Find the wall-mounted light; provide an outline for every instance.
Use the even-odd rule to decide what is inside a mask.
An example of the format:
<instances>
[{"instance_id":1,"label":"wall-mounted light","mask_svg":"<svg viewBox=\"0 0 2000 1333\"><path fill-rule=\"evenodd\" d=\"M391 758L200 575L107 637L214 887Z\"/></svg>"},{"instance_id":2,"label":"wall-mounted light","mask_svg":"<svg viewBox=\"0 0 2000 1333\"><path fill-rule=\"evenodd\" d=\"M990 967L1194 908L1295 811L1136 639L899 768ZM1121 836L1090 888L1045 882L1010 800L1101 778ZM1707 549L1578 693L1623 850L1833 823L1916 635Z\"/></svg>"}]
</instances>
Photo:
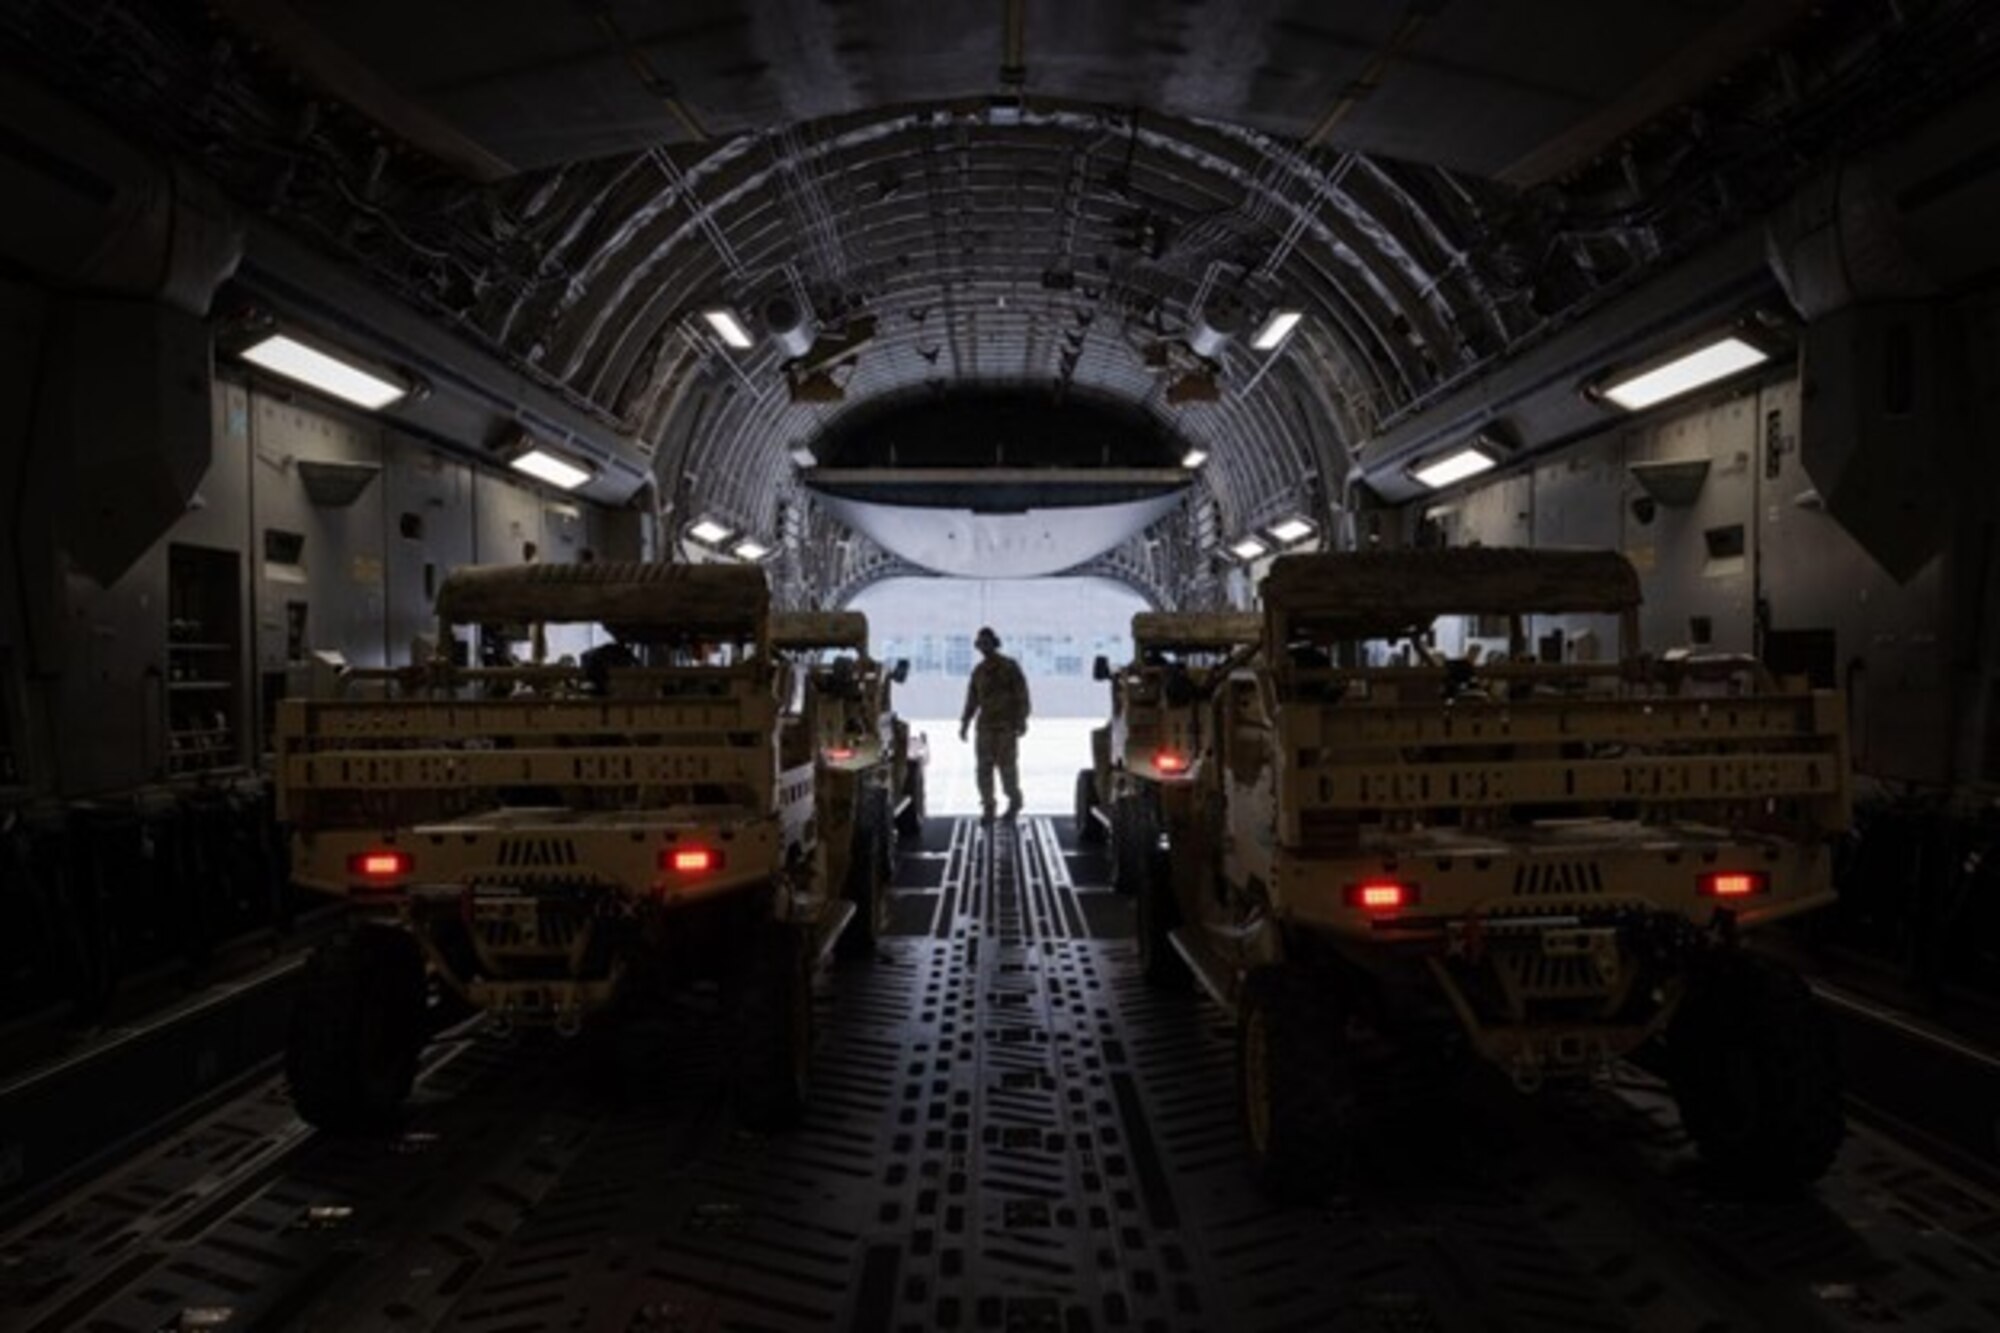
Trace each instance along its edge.
<instances>
[{"instance_id":1,"label":"wall-mounted light","mask_svg":"<svg viewBox=\"0 0 2000 1333\"><path fill-rule=\"evenodd\" d=\"M1413 479L1428 488L1435 490L1442 489L1496 467L1498 461L1492 454L1478 447L1468 445L1412 467L1409 472Z\"/></svg>"},{"instance_id":2,"label":"wall-mounted light","mask_svg":"<svg viewBox=\"0 0 2000 1333\"><path fill-rule=\"evenodd\" d=\"M353 355L291 333L271 333L238 353L241 358L263 369L339 399L370 410L379 410L409 395L413 386L376 367L372 367Z\"/></svg>"},{"instance_id":3,"label":"wall-mounted light","mask_svg":"<svg viewBox=\"0 0 2000 1333\"><path fill-rule=\"evenodd\" d=\"M1243 561L1252 561L1268 553L1269 549L1264 542L1254 537L1245 537L1232 544L1229 548L1232 555Z\"/></svg>"},{"instance_id":4,"label":"wall-mounted light","mask_svg":"<svg viewBox=\"0 0 2000 1333\"><path fill-rule=\"evenodd\" d=\"M800 304L788 295L779 295L766 302L763 308L764 327L787 361L795 361L806 356L817 342L819 324Z\"/></svg>"},{"instance_id":5,"label":"wall-mounted light","mask_svg":"<svg viewBox=\"0 0 2000 1333\"><path fill-rule=\"evenodd\" d=\"M586 464L538 445L531 446L507 460L511 468L566 491L576 489L591 480L596 473Z\"/></svg>"},{"instance_id":6,"label":"wall-mounted light","mask_svg":"<svg viewBox=\"0 0 2000 1333\"><path fill-rule=\"evenodd\" d=\"M697 540L709 545L718 546L725 542L734 535L734 530L708 517L702 517L689 526L688 533Z\"/></svg>"},{"instance_id":7,"label":"wall-mounted light","mask_svg":"<svg viewBox=\"0 0 2000 1333\"><path fill-rule=\"evenodd\" d=\"M1292 516L1268 527L1265 531L1281 545L1292 545L1313 536L1317 530L1314 524L1301 516Z\"/></svg>"},{"instance_id":8,"label":"wall-mounted light","mask_svg":"<svg viewBox=\"0 0 2000 1333\"><path fill-rule=\"evenodd\" d=\"M1231 339L1240 334L1245 322L1245 312L1240 302L1231 297L1222 296L1213 300L1191 319L1185 338L1189 350L1206 360L1218 360Z\"/></svg>"},{"instance_id":9,"label":"wall-mounted light","mask_svg":"<svg viewBox=\"0 0 2000 1333\"><path fill-rule=\"evenodd\" d=\"M793 447L790 451L790 457L795 466L801 469L811 469L818 466L818 459L810 446L798 445Z\"/></svg>"},{"instance_id":10,"label":"wall-mounted light","mask_svg":"<svg viewBox=\"0 0 2000 1333\"><path fill-rule=\"evenodd\" d=\"M1627 411L1638 412L1707 386L1771 360L1770 352L1732 334L1709 338L1696 346L1683 348L1639 366L1607 376L1591 387L1590 393Z\"/></svg>"},{"instance_id":11,"label":"wall-mounted light","mask_svg":"<svg viewBox=\"0 0 2000 1333\"><path fill-rule=\"evenodd\" d=\"M741 319L734 310L726 307L712 307L701 311L702 317L725 344L734 350L747 350L753 346L754 341Z\"/></svg>"},{"instance_id":12,"label":"wall-mounted light","mask_svg":"<svg viewBox=\"0 0 2000 1333\"><path fill-rule=\"evenodd\" d=\"M1286 340L1303 317L1303 312L1295 309L1282 309L1273 312L1253 336L1251 344L1254 349L1261 352L1273 351Z\"/></svg>"},{"instance_id":13,"label":"wall-mounted light","mask_svg":"<svg viewBox=\"0 0 2000 1333\"><path fill-rule=\"evenodd\" d=\"M751 562L761 561L772 553L770 548L749 538L737 543L732 552L737 558Z\"/></svg>"},{"instance_id":14,"label":"wall-mounted light","mask_svg":"<svg viewBox=\"0 0 2000 1333\"><path fill-rule=\"evenodd\" d=\"M1180 465L1183 469L1192 470L1201 467L1208 459L1209 455L1206 450L1199 448L1189 448L1183 455L1180 461Z\"/></svg>"}]
</instances>

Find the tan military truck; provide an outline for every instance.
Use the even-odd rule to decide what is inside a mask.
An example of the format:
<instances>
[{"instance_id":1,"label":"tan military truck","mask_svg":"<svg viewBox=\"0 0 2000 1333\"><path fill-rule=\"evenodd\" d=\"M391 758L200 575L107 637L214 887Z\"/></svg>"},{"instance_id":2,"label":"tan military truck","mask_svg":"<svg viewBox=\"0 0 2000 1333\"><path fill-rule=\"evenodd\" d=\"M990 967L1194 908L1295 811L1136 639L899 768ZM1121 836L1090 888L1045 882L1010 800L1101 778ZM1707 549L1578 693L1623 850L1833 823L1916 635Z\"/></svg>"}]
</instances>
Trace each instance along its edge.
<instances>
[{"instance_id":1,"label":"tan military truck","mask_svg":"<svg viewBox=\"0 0 2000 1333\"><path fill-rule=\"evenodd\" d=\"M921 819L922 760L912 757L908 727L892 712L892 687L908 676L907 662L888 667L869 656L867 619L859 612L775 612L771 620L773 649L796 665L799 677L792 707L811 744L817 767L817 842L821 882L841 886L856 915L840 939L843 951L862 956L872 951L887 923L888 894L898 822L913 806Z\"/></svg>"},{"instance_id":2,"label":"tan military truck","mask_svg":"<svg viewBox=\"0 0 2000 1333\"><path fill-rule=\"evenodd\" d=\"M460 626L541 643L547 625L599 625L612 639L572 663L458 667L447 657L406 670L350 673L346 698L289 700L279 706L276 757L280 815L291 831L294 879L350 903L353 927L310 959L299 993L287 1061L294 1100L309 1122L340 1129L382 1122L405 1099L423 1038L427 976L499 1025L546 1025L568 1034L621 998L707 974L725 984L741 1042L739 1099L748 1120L772 1127L795 1117L804 1100L813 968L853 911L826 891L813 838L815 738L780 711L781 668L771 643L763 572L745 567L602 564L464 569L446 578L438 593L439 643L450 647Z\"/></svg>"},{"instance_id":3,"label":"tan military truck","mask_svg":"<svg viewBox=\"0 0 2000 1333\"><path fill-rule=\"evenodd\" d=\"M1113 887L1128 895L1144 877L1143 863L1156 858L1166 822L1196 817L1192 811L1166 811L1167 803L1184 803L1200 788L1196 779L1214 759L1214 739L1210 703L1217 683L1255 654L1263 638L1261 617L1239 613L1140 612L1131 621L1135 660L1116 670L1101 656L1094 664L1094 677L1110 684L1111 712L1107 725L1093 732L1093 767L1078 773L1076 818L1080 837L1089 842L1109 836ZM1178 973L1157 920L1140 920L1141 948L1149 976L1165 982ZM1153 905L1141 901L1142 914Z\"/></svg>"},{"instance_id":4,"label":"tan military truck","mask_svg":"<svg viewBox=\"0 0 2000 1333\"><path fill-rule=\"evenodd\" d=\"M1638 577L1616 553L1457 550L1285 556L1265 579L1262 659L1224 682L1212 706L1218 753L1203 790L1168 808L1172 853L1146 885L1181 957L1237 1016L1240 1107L1257 1173L1280 1190L1322 1184L1342 1166L1357 1109L1401 1071L1458 1047L1504 1070L1521 1089L1590 1076L1649 1045L1657 1049L1696 1145L1722 1171L1765 1183L1809 1181L1828 1166L1844 1130L1830 1026L1810 991L1794 973L1742 947L1746 933L1831 901L1830 845L1849 820L1844 704L1838 694L1775 681L1748 657L1641 657L1637 643ZM1490 658L1440 653L1433 633L1450 616L1507 640ZM1564 647L1563 623L1585 645L1615 623L1616 658L1578 661Z\"/></svg>"}]
</instances>

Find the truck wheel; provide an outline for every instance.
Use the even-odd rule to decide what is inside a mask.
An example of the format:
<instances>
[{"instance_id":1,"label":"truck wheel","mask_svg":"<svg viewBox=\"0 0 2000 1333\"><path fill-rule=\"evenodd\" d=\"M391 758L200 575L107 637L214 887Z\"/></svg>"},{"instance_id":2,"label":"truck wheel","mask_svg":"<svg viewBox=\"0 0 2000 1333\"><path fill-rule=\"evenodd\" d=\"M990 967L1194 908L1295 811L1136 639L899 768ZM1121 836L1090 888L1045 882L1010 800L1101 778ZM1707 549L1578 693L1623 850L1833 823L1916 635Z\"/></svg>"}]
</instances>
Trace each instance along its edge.
<instances>
[{"instance_id":1,"label":"truck wheel","mask_svg":"<svg viewBox=\"0 0 2000 1333\"><path fill-rule=\"evenodd\" d=\"M884 914L880 919L886 924L887 887L893 882L896 865L896 842L895 821L891 793L886 786L876 788L870 800L876 831L876 856L882 905Z\"/></svg>"},{"instance_id":2,"label":"truck wheel","mask_svg":"<svg viewBox=\"0 0 2000 1333\"><path fill-rule=\"evenodd\" d=\"M1295 966L1269 965L1252 970L1244 984L1237 1026L1237 1078L1239 1108L1254 1175L1265 1190L1284 1199L1308 1199L1325 1191L1345 1174L1358 1103L1348 1061L1340 1046L1341 1030L1338 1006L1312 977Z\"/></svg>"},{"instance_id":3,"label":"truck wheel","mask_svg":"<svg viewBox=\"0 0 2000 1333\"><path fill-rule=\"evenodd\" d=\"M809 1057L813 1031L812 976L814 955L807 932L778 922L759 925L740 978L741 988L736 1007L742 1026L737 1092L740 1116L750 1128L767 1133L794 1126L803 1114L807 1099Z\"/></svg>"},{"instance_id":4,"label":"truck wheel","mask_svg":"<svg viewBox=\"0 0 2000 1333\"><path fill-rule=\"evenodd\" d=\"M872 789L860 793L843 896L856 907L853 916L839 938L836 948L840 957L871 957L886 923L888 871L884 868L891 857L886 790Z\"/></svg>"},{"instance_id":5,"label":"truck wheel","mask_svg":"<svg viewBox=\"0 0 2000 1333\"><path fill-rule=\"evenodd\" d=\"M1074 795L1074 818L1078 843L1093 844L1101 842L1105 836L1103 826L1094 813L1097 806L1095 775L1091 769L1079 770L1076 780Z\"/></svg>"},{"instance_id":6,"label":"truck wheel","mask_svg":"<svg viewBox=\"0 0 2000 1333\"><path fill-rule=\"evenodd\" d=\"M1845 1131L1834 1030L1822 1006L1799 975L1779 964L1741 951L1716 956L1695 978L1666 1035L1669 1079L1687 1129L1707 1163L1741 1183L1764 1187L1796 1186L1818 1179L1831 1164Z\"/></svg>"},{"instance_id":7,"label":"truck wheel","mask_svg":"<svg viewBox=\"0 0 2000 1333\"><path fill-rule=\"evenodd\" d=\"M924 767L920 764L910 764L906 770L905 789L906 801L896 816L896 831L901 837L914 841L922 836L925 813L924 808Z\"/></svg>"},{"instance_id":8,"label":"truck wheel","mask_svg":"<svg viewBox=\"0 0 2000 1333\"><path fill-rule=\"evenodd\" d=\"M1135 902L1136 930L1142 974L1147 984L1158 990L1174 992L1187 991L1193 979L1187 964L1170 941L1171 932L1181 924L1178 901L1175 897L1170 867L1157 852L1137 856L1131 872Z\"/></svg>"},{"instance_id":9,"label":"truck wheel","mask_svg":"<svg viewBox=\"0 0 2000 1333\"><path fill-rule=\"evenodd\" d=\"M295 1107L305 1121L328 1131L356 1131L379 1127L393 1118L410 1092L425 1034L425 969L417 942L401 929L366 925L317 948L302 971L289 1034L285 1066Z\"/></svg>"},{"instance_id":10,"label":"truck wheel","mask_svg":"<svg viewBox=\"0 0 2000 1333\"><path fill-rule=\"evenodd\" d=\"M1151 803L1140 797L1128 796L1119 800L1114 810L1112 831L1114 842L1113 887L1120 895L1135 895L1139 884L1146 874L1159 841L1158 823Z\"/></svg>"}]
</instances>

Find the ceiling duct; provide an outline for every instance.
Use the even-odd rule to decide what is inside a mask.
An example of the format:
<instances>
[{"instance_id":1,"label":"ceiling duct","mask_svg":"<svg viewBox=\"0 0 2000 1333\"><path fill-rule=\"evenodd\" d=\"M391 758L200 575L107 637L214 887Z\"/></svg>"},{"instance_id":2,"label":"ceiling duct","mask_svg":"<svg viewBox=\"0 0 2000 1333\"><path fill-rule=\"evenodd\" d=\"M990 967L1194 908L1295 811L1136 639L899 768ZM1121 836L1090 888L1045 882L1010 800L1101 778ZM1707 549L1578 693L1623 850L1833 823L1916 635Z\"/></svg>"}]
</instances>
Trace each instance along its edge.
<instances>
[{"instance_id":1,"label":"ceiling duct","mask_svg":"<svg viewBox=\"0 0 2000 1333\"><path fill-rule=\"evenodd\" d=\"M1907 583L1931 561L1945 539L1958 492L1949 479L1981 475L1986 463L1970 446L1974 376L1964 354L1967 340L1943 292L1991 271L1991 221L2000 202L2000 93L1989 90L1902 140L1806 186L1772 218L1767 230L1772 263L1794 305L1809 318L1801 343L1801 462L1829 513L1893 578Z\"/></svg>"},{"instance_id":2,"label":"ceiling duct","mask_svg":"<svg viewBox=\"0 0 2000 1333\"><path fill-rule=\"evenodd\" d=\"M54 496L61 542L78 568L105 587L116 581L182 517L211 460L210 338L206 324L192 314L148 300L76 297L61 302L51 327L38 386L33 449L41 466L61 470L48 491Z\"/></svg>"},{"instance_id":3,"label":"ceiling duct","mask_svg":"<svg viewBox=\"0 0 2000 1333\"><path fill-rule=\"evenodd\" d=\"M1815 320L1807 327L1801 353L1800 461L1832 517L1896 580L1907 583L1936 555L1949 532L1949 519L1967 478L1979 476L1982 462L1967 445L1977 435L1968 429L1970 373L1963 359L1963 335L1944 303L1933 301L1861 303Z\"/></svg>"},{"instance_id":4,"label":"ceiling duct","mask_svg":"<svg viewBox=\"0 0 2000 1333\"><path fill-rule=\"evenodd\" d=\"M1768 222L1772 266L1795 308L1810 321L1862 300L1923 298L1936 290L1936 284L1904 240L1898 208L1869 168L1849 165L1806 185Z\"/></svg>"},{"instance_id":5,"label":"ceiling duct","mask_svg":"<svg viewBox=\"0 0 2000 1333\"><path fill-rule=\"evenodd\" d=\"M244 225L218 189L202 177L133 146L100 124L16 78L0 77L0 122L10 129L0 140L0 198L35 201L33 206L0 209L0 253L71 288L95 294L152 299L195 316L206 316L217 289L235 273L244 251Z\"/></svg>"},{"instance_id":6,"label":"ceiling duct","mask_svg":"<svg viewBox=\"0 0 2000 1333\"><path fill-rule=\"evenodd\" d=\"M1990 87L1904 136L1805 184L1766 221L1769 260L1797 310L1810 321L1860 302L1921 299L1990 273L1992 220L2000 210L2000 87Z\"/></svg>"}]
</instances>

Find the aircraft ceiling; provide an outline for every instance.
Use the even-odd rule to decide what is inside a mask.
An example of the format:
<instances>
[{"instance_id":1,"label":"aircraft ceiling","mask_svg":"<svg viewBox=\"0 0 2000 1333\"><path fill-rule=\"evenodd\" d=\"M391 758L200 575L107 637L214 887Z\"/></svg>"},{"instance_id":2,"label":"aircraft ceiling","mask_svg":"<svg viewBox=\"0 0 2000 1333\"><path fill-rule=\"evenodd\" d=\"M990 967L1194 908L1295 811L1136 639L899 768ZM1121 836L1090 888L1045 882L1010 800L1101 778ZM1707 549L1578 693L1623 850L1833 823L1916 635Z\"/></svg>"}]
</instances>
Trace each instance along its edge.
<instances>
[{"instance_id":1,"label":"aircraft ceiling","mask_svg":"<svg viewBox=\"0 0 2000 1333\"><path fill-rule=\"evenodd\" d=\"M858 412L892 436L897 415L994 393L1115 406L1129 435L1207 454L1180 521L1206 545L1302 508L1323 520L1347 501L1350 463L1361 444L1769 206L1819 163L1912 116L1971 74L1952 60L1970 4L1909 4L1892 42L1873 15L1796 0L1379 0L1068 4L1020 0L488 3L472 8L365 0L219 0L210 8L110 0L94 6L18 5L5 30L53 82L216 177L236 198L644 447L675 523L709 512L766 539L827 540L837 525L800 482L802 456ZM1275 352L1250 346L1266 315L1291 308L1305 317ZM701 315L720 305L750 325L752 347L730 349ZM1936 65L1924 80L1883 78L1919 56ZM797 316L791 343L768 335ZM865 577L906 572L890 558Z\"/></svg>"}]
</instances>

